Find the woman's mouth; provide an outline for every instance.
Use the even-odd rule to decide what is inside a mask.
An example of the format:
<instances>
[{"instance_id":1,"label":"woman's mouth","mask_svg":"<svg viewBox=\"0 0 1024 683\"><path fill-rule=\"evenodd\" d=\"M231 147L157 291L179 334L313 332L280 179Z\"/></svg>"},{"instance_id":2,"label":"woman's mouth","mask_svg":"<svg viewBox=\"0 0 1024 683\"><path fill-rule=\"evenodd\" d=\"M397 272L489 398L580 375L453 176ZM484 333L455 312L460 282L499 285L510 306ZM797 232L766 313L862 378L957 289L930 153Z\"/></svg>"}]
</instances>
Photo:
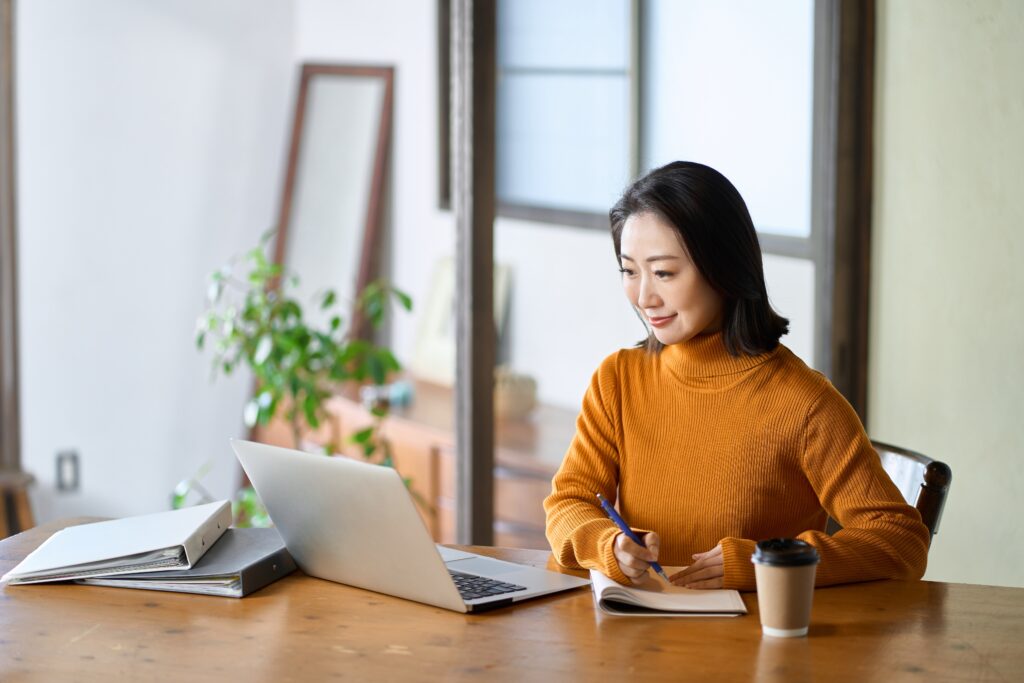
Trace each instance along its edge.
<instances>
[{"instance_id":1,"label":"woman's mouth","mask_svg":"<svg viewBox=\"0 0 1024 683\"><path fill-rule=\"evenodd\" d=\"M657 317L648 316L648 320L652 327L659 328L663 327L669 324L676 318L677 314L673 314L669 316Z\"/></svg>"}]
</instances>

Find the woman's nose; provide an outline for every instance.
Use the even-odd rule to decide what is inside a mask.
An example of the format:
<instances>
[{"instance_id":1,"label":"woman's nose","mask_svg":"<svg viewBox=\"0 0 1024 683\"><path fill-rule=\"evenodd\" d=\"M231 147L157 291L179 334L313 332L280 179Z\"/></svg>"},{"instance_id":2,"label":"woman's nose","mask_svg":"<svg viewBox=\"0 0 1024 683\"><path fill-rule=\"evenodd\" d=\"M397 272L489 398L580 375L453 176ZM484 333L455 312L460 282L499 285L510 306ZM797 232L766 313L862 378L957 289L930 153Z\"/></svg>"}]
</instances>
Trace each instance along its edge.
<instances>
[{"instance_id":1,"label":"woman's nose","mask_svg":"<svg viewBox=\"0 0 1024 683\"><path fill-rule=\"evenodd\" d=\"M660 304L660 300L651 281L646 278L641 278L638 300L638 305L642 308L650 308L655 307Z\"/></svg>"}]
</instances>

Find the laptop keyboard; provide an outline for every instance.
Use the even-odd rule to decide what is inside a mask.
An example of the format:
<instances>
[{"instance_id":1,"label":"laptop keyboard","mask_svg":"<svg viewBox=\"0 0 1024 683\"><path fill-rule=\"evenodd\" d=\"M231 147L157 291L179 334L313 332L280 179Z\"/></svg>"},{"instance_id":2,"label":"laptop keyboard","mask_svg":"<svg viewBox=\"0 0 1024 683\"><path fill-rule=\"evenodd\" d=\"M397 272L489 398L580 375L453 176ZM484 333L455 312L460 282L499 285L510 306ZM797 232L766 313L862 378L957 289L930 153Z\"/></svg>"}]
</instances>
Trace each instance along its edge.
<instances>
[{"instance_id":1,"label":"laptop keyboard","mask_svg":"<svg viewBox=\"0 0 1024 683\"><path fill-rule=\"evenodd\" d=\"M486 577L462 573L448 570L452 577L463 599L468 600L490 597L502 594L526 590L525 586L507 583Z\"/></svg>"}]
</instances>

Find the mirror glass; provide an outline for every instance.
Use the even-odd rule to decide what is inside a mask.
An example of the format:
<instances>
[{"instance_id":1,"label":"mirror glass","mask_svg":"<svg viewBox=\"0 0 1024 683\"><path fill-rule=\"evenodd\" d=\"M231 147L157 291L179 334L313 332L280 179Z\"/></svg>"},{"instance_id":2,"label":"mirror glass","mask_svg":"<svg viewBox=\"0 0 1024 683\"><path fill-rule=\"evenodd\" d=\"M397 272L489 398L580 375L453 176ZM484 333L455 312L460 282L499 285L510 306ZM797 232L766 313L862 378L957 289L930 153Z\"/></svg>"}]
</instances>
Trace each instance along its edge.
<instances>
[{"instance_id":1,"label":"mirror glass","mask_svg":"<svg viewBox=\"0 0 1024 683\"><path fill-rule=\"evenodd\" d=\"M356 294L377 276L377 255L382 207L381 197L389 137L393 72L390 68L351 67L330 65L304 65L298 98L280 224L277 259L287 271L299 275L300 283L294 293L315 322L317 310L310 305L317 293L328 288L335 290L341 301L354 301ZM353 336L364 337L369 333L363 321L353 320Z\"/></svg>"}]
</instances>

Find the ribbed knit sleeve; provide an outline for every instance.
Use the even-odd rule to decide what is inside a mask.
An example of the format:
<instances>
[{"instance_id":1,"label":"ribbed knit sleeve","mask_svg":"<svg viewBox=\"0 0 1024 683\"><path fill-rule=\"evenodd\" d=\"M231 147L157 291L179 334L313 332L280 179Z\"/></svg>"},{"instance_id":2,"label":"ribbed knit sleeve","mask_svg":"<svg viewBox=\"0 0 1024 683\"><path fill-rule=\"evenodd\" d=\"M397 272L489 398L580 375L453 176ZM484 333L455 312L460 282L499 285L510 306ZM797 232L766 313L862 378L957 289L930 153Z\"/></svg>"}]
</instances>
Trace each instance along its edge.
<instances>
[{"instance_id":1,"label":"ribbed knit sleeve","mask_svg":"<svg viewBox=\"0 0 1024 683\"><path fill-rule=\"evenodd\" d=\"M547 537L557 561L564 567L595 569L622 583L630 583L619 568L613 552L613 540L619 531L601 509L596 498L598 492L614 504L619 478L618 433L621 427L618 418L619 392L615 354L604 361L595 373L585 396L576 427L576 433L560 468L553 479L552 492L544 501Z\"/></svg>"},{"instance_id":2,"label":"ribbed knit sleeve","mask_svg":"<svg viewBox=\"0 0 1024 683\"><path fill-rule=\"evenodd\" d=\"M904 502L902 496L884 470L855 412L838 391L828 384L809 408L806 417L801 458L803 472L827 513L844 527L831 537L823 531L809 530L796 536L817 547L820 557L816 578L818 586L879 579L919 579L925 571L930 535L917 510ZM750 560L754 549L754 540L727 538L722 540L726 587L750 590L755 588L753 567Z\"/></svg>"}]
</instances>

